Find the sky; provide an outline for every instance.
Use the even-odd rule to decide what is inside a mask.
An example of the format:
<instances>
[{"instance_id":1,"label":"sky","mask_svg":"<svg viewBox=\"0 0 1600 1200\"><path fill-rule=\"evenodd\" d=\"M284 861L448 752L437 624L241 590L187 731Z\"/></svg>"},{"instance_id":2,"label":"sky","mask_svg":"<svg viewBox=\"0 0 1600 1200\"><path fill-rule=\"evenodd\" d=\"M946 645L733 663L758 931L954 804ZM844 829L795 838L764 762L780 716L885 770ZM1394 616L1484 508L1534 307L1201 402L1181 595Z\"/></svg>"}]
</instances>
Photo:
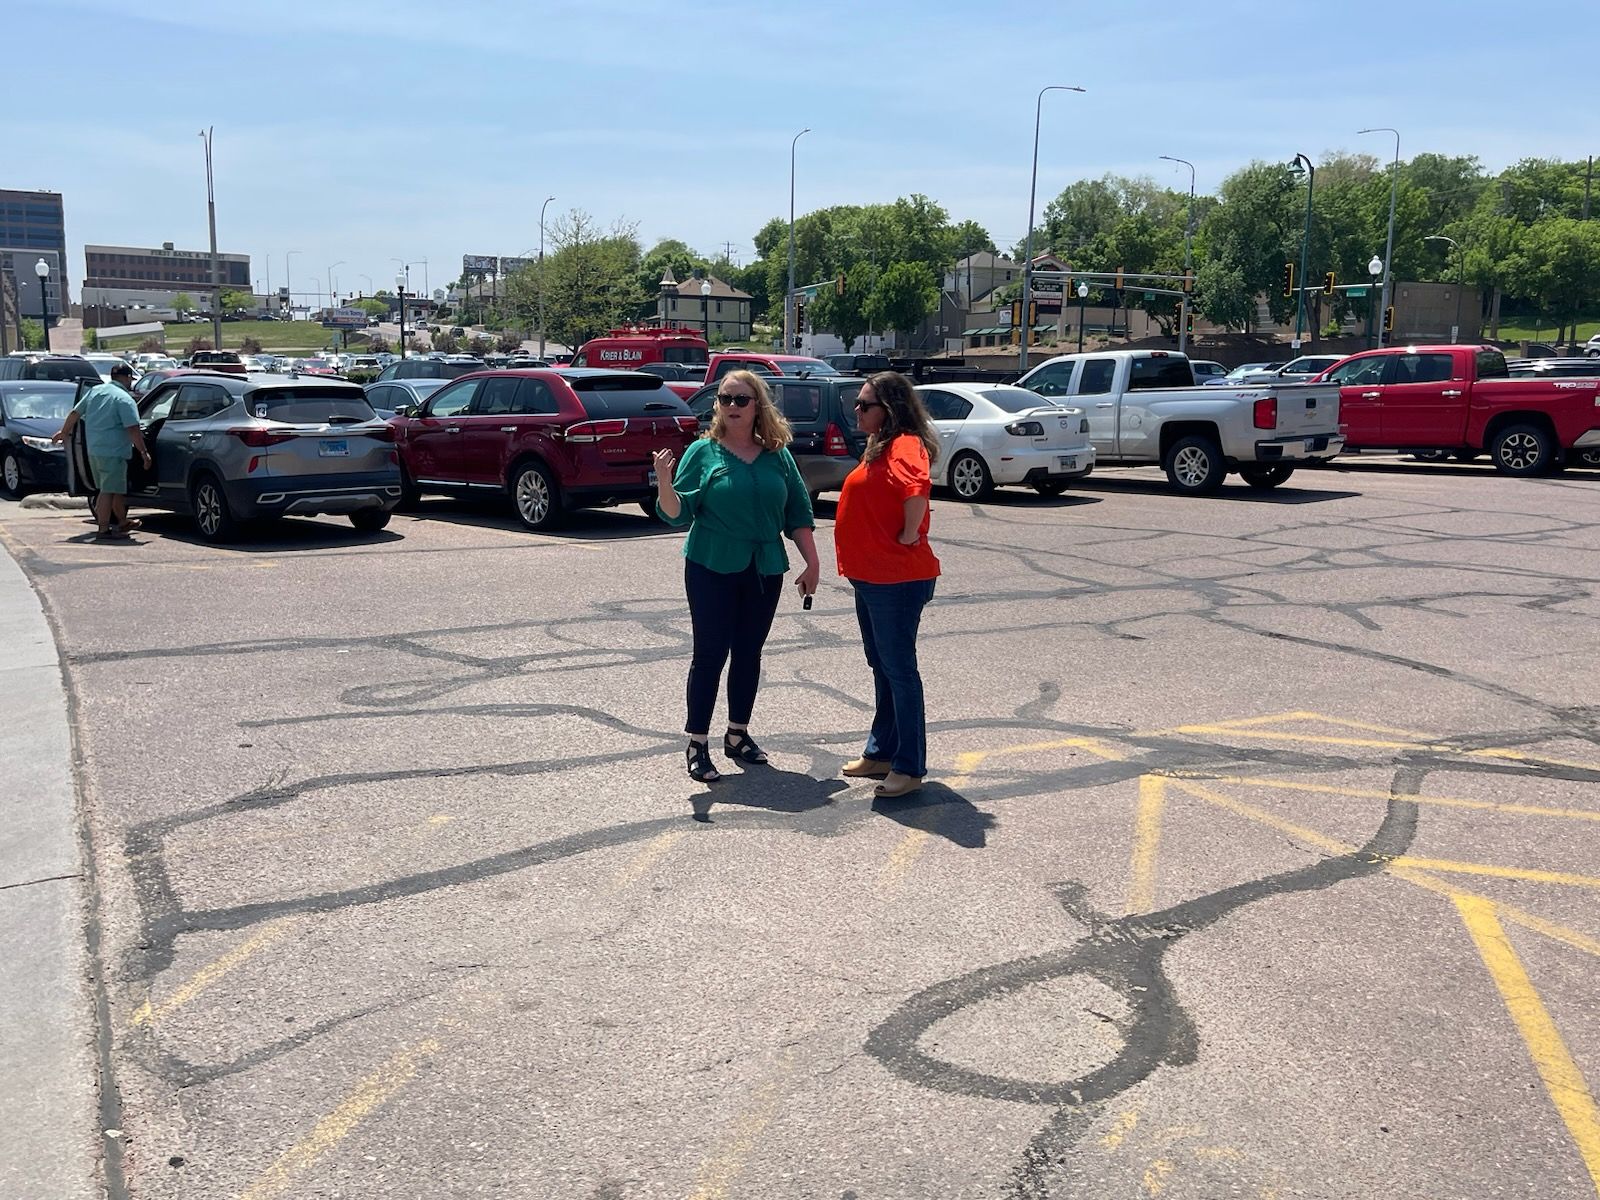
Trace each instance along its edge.
<instances>
[{"instance_id":1,"label":"sky","mask_svg":"<svg viewBox=\"0 0 1600 1200\"><path fill-rule=\"evenodd\" d=\"M730 244L737 262L751 261L755 231L788 209L790 143L796 132L795 211L921 194L984 226L1004 250L1026 233L1036 97L1046 84L1085 87L1043 96L1037 210L1071 181L1116 172L1187 188L1189 171L1158 156L1191 159L1202 193L1248 162L1341 150L1393 156L1393 135L1356 135L1368 125L1399 128L1403 159L1422 152L1475 155L1494 170L1526 157L1579 158L1600 148L1580 142L1594 74L1592 43L1570 32L1580 7L1532 2L1512 10L1472 0L1343 3L1135 0L1090 5L999 0L756 3L506 0L274 0L270 5L226 0L6 0L8 109L0 185L63 192L73 296L82 280L84 243L205 249L207 237L202 127L212 126L219 251L248 254L258 286L283 287L287 258L296 296L393 288L397 259L412 264L413 286L443 287L460 275L462 254L536 254L542 201L550 223L574 208L604 224L633 222L645 247L672 236L710 257Z\"/></svg>"}]
</instances>

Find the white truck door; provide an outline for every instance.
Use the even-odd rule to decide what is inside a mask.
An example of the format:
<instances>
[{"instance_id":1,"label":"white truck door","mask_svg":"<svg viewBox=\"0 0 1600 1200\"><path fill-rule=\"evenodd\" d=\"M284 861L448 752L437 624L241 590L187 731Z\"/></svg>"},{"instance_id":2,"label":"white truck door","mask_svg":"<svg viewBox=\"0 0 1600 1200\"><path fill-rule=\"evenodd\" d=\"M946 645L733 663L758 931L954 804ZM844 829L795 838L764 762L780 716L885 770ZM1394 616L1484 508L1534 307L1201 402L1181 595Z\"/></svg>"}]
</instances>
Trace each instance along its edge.
<instances>
[{"instance_id":1,"label":"white truck door","mask_svg":"<svg viewBox=\"0 0 1600 1200\"><path fill-rule=\"evenodd\" d=\"M1113 457L1118 456L1118 412L1120 399L1115 390L1117 367L1117 359L1110 357L1090 357L1083 361L1078 376L1075 396L1079 404L1085 411L1089 422L1090 438L1098 456Z\"/></svg>"}]
</instances>

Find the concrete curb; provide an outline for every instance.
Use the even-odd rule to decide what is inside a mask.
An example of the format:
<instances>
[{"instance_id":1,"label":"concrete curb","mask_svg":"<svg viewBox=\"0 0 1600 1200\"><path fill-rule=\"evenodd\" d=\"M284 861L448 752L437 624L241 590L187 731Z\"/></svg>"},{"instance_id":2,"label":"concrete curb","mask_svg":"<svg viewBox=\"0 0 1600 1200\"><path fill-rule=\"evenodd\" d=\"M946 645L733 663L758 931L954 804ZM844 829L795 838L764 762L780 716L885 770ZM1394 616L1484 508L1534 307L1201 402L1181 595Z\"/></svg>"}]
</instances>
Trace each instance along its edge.
<instances>
[{"instance_id":1,"label":"concrete curb","mask_svg":"<svg viewBox=\"0 0 1600 1200\"><path fill-rule=\"evenodd\" d=\"M43 493L25 496L18 504L24 509L83 510L87 510L89 506L86 498L56 493Z\"/></svg>"},{"instance_id":2,"label":"concrete curb","mask_svg":"<svg viewBox=\"0 0 1600 1200\"><path fill-rule=\"evenodd\" d=\"M41 604L18 565L0 544L0 763L4 763L8 785L0 799L0 944L7 967L0 982L0 1128L7 1130L0 1153L0 1195L20 1197L102 1197L96 1001L86 940L88 888L79 829L68 704L57 649Z\"/></svg>"}]
</instances>

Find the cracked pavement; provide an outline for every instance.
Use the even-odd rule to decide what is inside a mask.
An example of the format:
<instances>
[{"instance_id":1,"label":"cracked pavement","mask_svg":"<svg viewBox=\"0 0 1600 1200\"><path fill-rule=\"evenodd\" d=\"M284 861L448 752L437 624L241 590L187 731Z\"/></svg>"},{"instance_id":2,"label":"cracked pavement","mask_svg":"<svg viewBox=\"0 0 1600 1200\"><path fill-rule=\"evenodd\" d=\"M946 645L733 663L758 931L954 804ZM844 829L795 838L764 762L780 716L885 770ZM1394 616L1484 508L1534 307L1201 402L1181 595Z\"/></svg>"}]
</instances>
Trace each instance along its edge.
<instances>
[{"instance_id":1,"label":"cracked pavement","mask_svg":"<svg viewBox=\"0 0 1600 1200\"><path fill-rule=\"evenodd\" d=\"M1591 1089L1599 1076L1600 836L1600 473L1511 481L1486 470L1363 459L1262 495L1233 484L1214 502L1169 495L1154 472L1104 471L1056 501L1008 490L982 506L936 496L933 535L946 571L922 629L932 776L920 799L884 803L836 770L859 751L871 691L846 586L827 577L811 613L786 598L771 636L754 730L774 761L706 789L683 777L679 728L688 646L677 535L624 510L581 514L559 535L529 536L496 509L438 500L369 538L336 521L293 522L233 549L200 545L179 518L153 515L134 545L86 545L76 514L0 506L0 537L41 591L62 647L81 749L129 1190L143 1196L909 1197L1595 1196L1600 1160ZM819 548L832 561L826 502Z\"/></svg>"}]
</instances>

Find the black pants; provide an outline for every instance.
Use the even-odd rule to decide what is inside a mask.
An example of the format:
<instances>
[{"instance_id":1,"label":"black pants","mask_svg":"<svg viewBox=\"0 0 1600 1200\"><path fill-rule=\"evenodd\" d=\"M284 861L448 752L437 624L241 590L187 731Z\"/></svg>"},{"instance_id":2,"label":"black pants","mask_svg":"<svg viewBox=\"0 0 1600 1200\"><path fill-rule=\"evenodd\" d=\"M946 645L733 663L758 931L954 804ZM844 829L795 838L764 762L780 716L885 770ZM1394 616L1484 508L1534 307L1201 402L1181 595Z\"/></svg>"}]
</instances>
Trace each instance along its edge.
<instances>
[{"instance_id":1,"label":"black pants","mask_svg":"<svg viewBox=\"0 0 1600 1200\"><path fill-rule=\"evenodd\" d=\"M685 586L692 620L693 654L687 685L687 732L708 734L721 675L728 660L728 722L743 725L749 723L758 688L763 646L774 618L783 583L783 575L761 576L752 564L736 574L720 574L692 561L685 561Z\"/></svg>"}]
</instances>

